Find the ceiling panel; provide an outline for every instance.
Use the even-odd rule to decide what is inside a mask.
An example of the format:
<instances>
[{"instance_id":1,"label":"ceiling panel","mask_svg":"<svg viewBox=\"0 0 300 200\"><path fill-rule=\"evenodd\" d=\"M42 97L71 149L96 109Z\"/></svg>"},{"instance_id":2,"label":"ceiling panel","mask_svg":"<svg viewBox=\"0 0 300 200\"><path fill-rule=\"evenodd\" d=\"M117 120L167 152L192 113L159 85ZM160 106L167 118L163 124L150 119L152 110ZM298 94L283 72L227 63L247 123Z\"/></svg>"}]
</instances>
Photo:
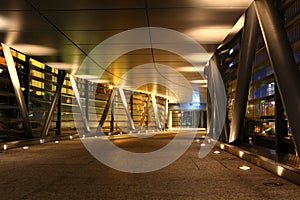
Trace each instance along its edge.
<instances>
[{"instance_id":1,"label":"ceiling panel","mask_svg":"<svg viewBox=\"0 0 300 200\"><path fill-rule=\"evenodd\" d=\"M61 30L64 31L76 30L80 31L93 30L109 30L128 29L147 26L146 12L143 10L137 10L133 9L131 10L91 10L69 11L42 11L43 15L44 15Z\"/></svg>"},{"instance_id":2,"label":"ceiling panel","mask_svg":"<svg viewBox=\"0 0 300 200\"><path fill-rule=\"evenodd\" d=\"M149 12L150 26L164 27L177 30L182 29L202 27L232 27L241 15L243 11L239 10L235 10L231 11L227 10L192 8L172 8L168 9L150 9Z\"/></svg>"},{"instance_id":3,"label":"ceiling panel","mask_svg":"<svg viewBox=\"0 0 300 200\"><path fill-rule=\"evenodd\" d=\"M195 7L199 8L204 7L208 8L211 7L231 10L237 8L245 8L249 7L249 6L253 0L217 0L215 1L209 0L164 0L147 0L147 4L149 8L184 8Z\"/></svg>"},{"instance_id":4,"label":"ceiling panel","mask_svg":"<svg viewBox=\"0 0 300 200\"><path fill-rule=\"evenodd\" d=\"M49 1L41 0L30 0L28 1L40 10L68 10L77 9L81 10L88 9L132 9L145 8L145 5L143 0L84 0L80 1L76 0L53 0Z\"/></svg>"}]
</instances>

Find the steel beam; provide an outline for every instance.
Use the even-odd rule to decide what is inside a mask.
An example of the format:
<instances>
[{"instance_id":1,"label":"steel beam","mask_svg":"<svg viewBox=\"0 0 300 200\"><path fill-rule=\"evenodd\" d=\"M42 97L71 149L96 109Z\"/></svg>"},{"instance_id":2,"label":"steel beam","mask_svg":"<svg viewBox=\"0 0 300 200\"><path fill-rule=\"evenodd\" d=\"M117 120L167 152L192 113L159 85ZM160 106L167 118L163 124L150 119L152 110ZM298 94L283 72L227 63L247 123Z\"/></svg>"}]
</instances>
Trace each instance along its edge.
<instances>
[{"instance_id":1,"label":"steel beam","mask_svg":"<svg viewBox=\"0 0 300 200\"><path fill-rule=\"evenodd\" d=\"M86 113L84 113L82 105L80 100L80 96L77 85L75 79L73 75L70 75L70 80L74 94L75 97L78 104L78 105L81 115L84 126L85 132L89 133L90 131L90 129L87 118L86 117ZM88 99L85 98L87 102Z\"/></svg>"},{"instance_id":2,"label":"steel beam","mask_svg":"<svg viewBox=\"0 0 300 200\"><path fill-rule=\"evenodd\" d=\"M104 123L106 118L109 111L109 109L111 106L116 94L117 88L114 88L111 93L108 99L102 115L97 128L96 133L97 135L97 133L101 133L101 129Z\"/></svg>"},{"instance_id":3,"label":"steel beam","mask_svg":"<svg viewBox=\"0 0 300 200\"><path fill-rule=\"evenodd\" d=\"M52 101L46 118L44 125L42 128L41 133L41 138L44 138L48 133L51 123L53 115L54 110L59 98L61 93L61 89L63 85L66 76L66 72L61 70L59 70L58 83L56 87L56 90Z\"/></svg>"},{"instance_id":4,"label":"steel beam","mask_svg":"<svg viewBox=\"0 0 300 200\"><path fill-rule=\"evenodd\" d=\"M224 142L228 143L229 141L230 128L228 116L228 112L226 112L225 120L222 133L220 139ZM225 77L225 72L226 72L225 68L220 65L220 59L218 55L214 54L213 59L213 60L217 66L219 70L223 80L223 82L226 82Z\"/></svg>"},{"instance_id":5,"label":"steel beam","mask_svg":"<svg viewBox=\"0 0 300 200\"><path fill-rule=\"evenodd\" d=\"M143 126L146 115L148 111L150 101L150 97L149 94L147 98L146 105L145 104L144 109L140 123L139 131L140 130L141 131Z\"/></svg>"},{"instance_id":6,"label":"steel beam","mask_svg":"<svg viewBox=\"0 0 300 200\"><path fill-rule=\"evenodd\" d=\"M160 131L161 129L161 125L158 112L158 108L155 95L151 94L151 97L153 109L155 118L156 126L157 126Z\"/></svg>"},{"instance_id":7,"label":"steel beam","mask_svg":"<svg viewBox=\"0 0 300 200\"><path fill-rule=\"evenodd\" d=\"M254 5L252 4L246 12L245 24L244 27L241 44L239 61L239 65L237 79L237 86L235 95L235 99L233 108L232 119L229 138L229 143L239 143L242 141L238 141L241 137L247 105L249 88L251 79L253 61L255 57L255 53L257 40L258 30L258 22L256 14Z\"/></svg>"},{"instance_id":8,"label":"steel beam","mask_svg":"<svg viewBox=\"0 0 300 200\"><path fill-rule=\"evenodd\" d=\"M119 88L119 94L121 98L122 103L126 113L126 115L130 125L130 129L133 130L135 129L135 126L132 118L130 113L128 109L128 106L126 98L124 92L122 88Z\"/></svg>"},{"instance_id":9,"label":"steel beam","mask_svg":"<svg viewBox=\"0 0 300 200\"><path fill-rule=\"evenodd\" d=\"M276 83L277 83L280 95L289 120L295 144L299 157L300 155L300 125L299 121L300 111L300 92L299 88L300 84L300 73L293 56L293 51L291 47L283 24L279 17L277 10L272 6L271 1L263 0L256 0L254 5L255 5L256 10L266 47L274 72Z\"/></svg>"},{"instance_id":10,"label":"steel beam","mask_svg":"<svg viewBox=\"0 0 300 200\"><path fill-rule=\"evenodd\" d=\"M26 107L26 103L21 89L20 82L18 77L17 70L16 70L12 54L11 55L10 47L2 43L1 43L3 50L4 55L8 69L10 77L14 90L15 94L19 107L21 115L23 120L23 124L25 129L26 137L28 138L32 138L33 136L32 128L30 122L27 109Z\"/></svg>"}]
</instances>

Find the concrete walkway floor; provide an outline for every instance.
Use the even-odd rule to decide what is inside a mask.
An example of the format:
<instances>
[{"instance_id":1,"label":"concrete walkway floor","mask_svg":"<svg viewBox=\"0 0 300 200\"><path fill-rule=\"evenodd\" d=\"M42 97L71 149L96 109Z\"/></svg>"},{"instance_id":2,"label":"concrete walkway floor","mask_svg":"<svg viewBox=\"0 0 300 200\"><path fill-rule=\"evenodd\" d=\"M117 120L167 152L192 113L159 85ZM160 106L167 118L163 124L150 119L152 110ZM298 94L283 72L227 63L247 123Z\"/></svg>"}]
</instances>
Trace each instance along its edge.
<instances>
[{"instance_id":1,"label":"concrete walkway floor","mask_svg":"<svg viewBox=\"0 0 300 200\"><path fill-rule=\"evenodd\" d=\"M139 174L126 173L114 170L102 164L90 155L78 138L57 143L52 142L41 145L30 146L26 151L22 148L10 149L5 152L0 153L0 199L85 199L202 199L300 199L300 186L294 184L232 155L219 149L214 149L222 152L219 154L211 153L203 159L198 158L200 143L195 141L182 157L167 167L157 171ZM115 144L125 149L136 152L152 151L161 147L168 143L173 135L161 135L147 139L120 139L114 140ZM239 167L244 165L249 166L250 170L240 170Z\"/></svg>"}]
</instances>

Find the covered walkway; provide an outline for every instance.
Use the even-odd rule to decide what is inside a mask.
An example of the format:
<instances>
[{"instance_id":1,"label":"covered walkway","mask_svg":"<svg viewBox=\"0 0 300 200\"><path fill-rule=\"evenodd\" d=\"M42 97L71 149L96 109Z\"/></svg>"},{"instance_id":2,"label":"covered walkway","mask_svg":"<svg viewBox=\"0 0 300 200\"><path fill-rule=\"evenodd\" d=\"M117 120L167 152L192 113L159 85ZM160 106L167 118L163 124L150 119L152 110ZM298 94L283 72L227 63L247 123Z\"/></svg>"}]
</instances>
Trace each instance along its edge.
<instances>
[{"instance_id":1,"label":"covered walkway","mask_svg":"<svg viewBox=\"0 0 300 200\"><path fill-rule=\"evenodd\" d=\"M202 141L195 141L181 158L167 167L154 172L138 174L120 172L103 165L89 154L79 139L59 141L59 143L51 142L40 145L29 146L29 149L17 148L8 150L1 153L0 166L0 199L299 199L300 191L298 186L269 172L228 153L219 149L214 150L204 159L199 159L198 154ZM173 134L160 134L153 138L143 139L135 138L125 139L121 136L112 142L124 149L135 152L153 151L167 144L173 138ZM240 166L249 166L251 170L239 170ZM214 154L215 150L221 154Z\"/></svg>"}]
</instances>

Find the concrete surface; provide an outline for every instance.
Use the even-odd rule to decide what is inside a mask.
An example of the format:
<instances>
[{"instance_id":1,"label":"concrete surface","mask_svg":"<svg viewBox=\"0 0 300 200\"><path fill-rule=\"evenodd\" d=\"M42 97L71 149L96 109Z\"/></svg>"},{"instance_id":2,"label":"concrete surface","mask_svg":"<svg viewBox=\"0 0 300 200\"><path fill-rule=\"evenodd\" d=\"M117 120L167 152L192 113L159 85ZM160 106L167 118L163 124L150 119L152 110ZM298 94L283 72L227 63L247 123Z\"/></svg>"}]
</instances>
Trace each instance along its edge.
<instances>
[{"instance_id":1,"label":"concrete surface","mask_svg":"<svg viewBox=\"0 0 300 200\"><path fill-rule=\"evenodd\" d=\"M10 149L5 152L0 153L0 199L85 199L274 199L300 199L300 187L269 172L219 149L221 154L211 153L202 160L197 157L201 144L195 141L184 155L174 163L163 169L154 172L141 174L133 174L120 172L103 165L89 154L79 139L59 141L59 144L53 142L40 145L31 146L26 150L20 148ZM163 135L148 139L120 139L114 140L115 144L127 150L138 152L152 151L168 143L172 135ZM251 170L243 171L238 168L244 165L250 166Z\"/></svg>"}]
</instances>

